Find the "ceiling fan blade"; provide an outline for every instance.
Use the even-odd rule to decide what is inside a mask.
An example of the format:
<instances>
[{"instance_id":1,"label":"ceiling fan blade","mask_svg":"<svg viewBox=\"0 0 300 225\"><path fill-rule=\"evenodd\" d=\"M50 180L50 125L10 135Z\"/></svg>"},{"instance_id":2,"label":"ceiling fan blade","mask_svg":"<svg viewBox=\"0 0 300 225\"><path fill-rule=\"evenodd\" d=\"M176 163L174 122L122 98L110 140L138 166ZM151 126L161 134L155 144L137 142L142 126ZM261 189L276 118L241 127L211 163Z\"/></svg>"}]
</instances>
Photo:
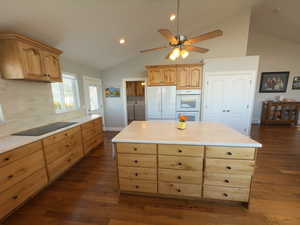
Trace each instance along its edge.
<instances>
[{"instance_id":1,"label":"ceiling fan blade","mask_svg":"<svg viewBox=\"0 0 300 225\"><path fill-rule=\"evenodd\" d=\"M167 29L159 29L158 32L167 39L170 43L175 44L179 43L178 42L175 35L169 30Z\"/></svg>"},{"instance_id":2,"label":"ceiling fan blade","mask_svg":"<svg viewBox=\"0 0 300 225\"><path fill-rule=\"evenodd\" d=\"M170 47L168 46L164 46L160 47L154 48L142 50L139 52L144 53L152 51L164 49Z\"/></svg>"},{"instance_id":3,"label":"ceiling fan blade","mask_svg":"<svg viewBox=\"0 0 300 225\"><path fill-rule=\"evenodd\" d=\"M165 59L169 59L170 55L171 55L173 50L172 50L166 55Z\"/></svg>"},{"instance_id":4,"label":"ceiling fan blade","mask_svg":"<svg viewBox=\"0 0 300 225\"><path fill-rule=\"evenodd\" d=\"M187 45L188 46L183 46L182 49L185 49L189 51L199 52L200 53L205 53L209 51L209 49L199 47Z\"/></svg>"},{"instance_id":5,"label":"ceiling fan blade","mask_svg":"<svg viewBox=\"0 0 300 225\"><path fill-rule=\"evenodd\" d=\"M221 30L214 30L216 31L209 32L192 38L186 41L185 44L192 44L202 41L218 37L223 35L223 31Z\"/></svg>"}]
</instances>

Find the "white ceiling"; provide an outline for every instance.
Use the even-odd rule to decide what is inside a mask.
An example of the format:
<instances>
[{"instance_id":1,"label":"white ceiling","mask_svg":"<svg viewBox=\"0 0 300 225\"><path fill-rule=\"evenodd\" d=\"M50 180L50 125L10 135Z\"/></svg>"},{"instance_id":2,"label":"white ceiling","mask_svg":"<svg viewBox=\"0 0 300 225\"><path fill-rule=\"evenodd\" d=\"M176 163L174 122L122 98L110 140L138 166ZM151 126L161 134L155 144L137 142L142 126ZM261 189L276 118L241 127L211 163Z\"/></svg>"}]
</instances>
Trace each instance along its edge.
<instances>
[{"instance_id":1,"label":"white ceiling","mask_svg":"<svg viewBox=\"0 0 300 225\"><path fill-rule=\"evenodd\" d=\"M1 3L0 12L0 30L8 30L18 32L48 43L63 50L65 57L77 62L91 66L100 70L113 66L140 54L139 50L158 46L166 43L157 32L158 28L168 28L175 31L175 24L170 22L168 18L171 13L175 12L176 6L176 0L52 0L48 1L34 0L9 0ZM182 33L186 32L191 35L198 35L198 33L191 33L193 27L203 27L220 22L225 18L233 15L244 9L258 4L264 0L182 0ZM288 0L277 2L281 8L280 16L285 17L299 28L300 21L297 17L297 9L293 7L283 6ZM273 3L267 0L268 4L261 8L257 7L255 23L259 25L261 29L265 29L266 25L273 17L265 16L264 10L269 10ZM126 45L122 46L117 43L121 37L125 37L127 41ZM290 31L289 36L298 38L300 33L298 28L297 32ZM271 30L277 34L276 25ZM287 12L292 11L292 16Z\"/></svg>"},{"instance_id":2,"label":"white ceiling","mask_svg":"<svg viewBox=\"0 0 300 225\"><path fill-rule=\"evenodd\" d=\"M265 0L263 3L253 9L251 23L251 28L257 31L270 34L280 38L300 43L300 0Z\"/></svg>"}]
</instances>

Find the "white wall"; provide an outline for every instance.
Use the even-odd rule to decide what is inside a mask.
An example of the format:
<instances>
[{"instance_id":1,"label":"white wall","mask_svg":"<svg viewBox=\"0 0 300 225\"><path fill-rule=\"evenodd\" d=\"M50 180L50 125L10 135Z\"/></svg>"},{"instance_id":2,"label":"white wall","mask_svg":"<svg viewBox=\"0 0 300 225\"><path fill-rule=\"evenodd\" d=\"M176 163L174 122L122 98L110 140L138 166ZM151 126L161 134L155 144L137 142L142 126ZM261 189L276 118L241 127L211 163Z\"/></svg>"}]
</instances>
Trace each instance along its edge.
<instances>
[{"instance_id":1,"label":"white wall","mask_svg":"<svg viewBox=\"0 0 300 225\"><path fill-rule=\"evenodd\" d=\"M197 30L193 30L193 34L208 32L218 28L223 30L224 36L212 40L206 41L198 45L210 49L210 52L204 55L196 53L193 53L185 60L176 63L199 63L202 59L220 57L234 57L245 56L247 51L247 44L249 32L250 16L250 10L246 10L235 16L223 21L217 25L210 26L205 28L199 28L197 33ZM145 69L145 65L170 64L170 60L166 60L164 57L166 56L168 51L165 50L141 55L114 67L104 71L102 71L101 76L104 88L111 87L121 87L122 83L122 79L136 77L146 77L147 74ZM124 114L122 100L122 95L121 98L104 98L106 127L113 129L116 129L124 127Z\"/></svg>"},{"instance_id":2,"label":"white wall","mask_svg":"<svg viewBox=\"0 0 300 225\"><path fill-rule=\"evenodd\" d=\"M0 123L0 136L4 136L15 132L46 124L54 121L70 119L82 116L85 112L83 106L85 105L83 96L82 77L83 75L92 76L99 76L100 73L96 70L92 68L72 62L62 58L62 70L65 72L72 73L78 76L79 80L79 90L81 94L81 108L78 110L66 113L56 114L52 98L51 85L48 83L29 81L5 80L0 77L0 104L2 105L5 121L5 123Z\"/></svg>"},{"instance_id":3,"label":"white wall","mask_svg":"<svg viewBox=\"0 0 300 225\"><path fill-rule=\"evenodd\" d=\"M248 55L260 55L260 61L259 76L257 82L257 87L255 105L253 117L253 123L259 123L260 121L261 109L262 105L262 101L269 100L274 100L276 96L282 95L286 98L292 98L300 102L300 90L292 90L292 84L294 76L300 76L300 65L299 61L300 57L300 44L294 43L290 41L280 39L273 36L268 35L254 32L251 32L249 36L248 47ZM290 71L289 81L286 93L259 93L259 89L261 72L275 72L277 71Z\"/></svg>"}]
</instances>

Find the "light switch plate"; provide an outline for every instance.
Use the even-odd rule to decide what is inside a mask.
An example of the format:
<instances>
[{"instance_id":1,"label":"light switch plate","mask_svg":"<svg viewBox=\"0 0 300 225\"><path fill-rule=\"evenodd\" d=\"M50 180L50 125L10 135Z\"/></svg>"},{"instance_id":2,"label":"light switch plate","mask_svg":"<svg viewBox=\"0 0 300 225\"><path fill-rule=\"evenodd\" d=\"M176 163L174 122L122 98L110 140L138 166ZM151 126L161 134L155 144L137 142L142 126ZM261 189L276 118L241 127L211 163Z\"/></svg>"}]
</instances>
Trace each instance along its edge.
<instances>
[{"instance_id":1,"label":"light switch plate","mask_svg":"<svg viewBox=\"0 0 300 225\"><path fill-rule=\"evenodd\" d=\"M1 103L0 106L0 123L4 123L5 121L3 112Z\"/></svg>"}]
</instances>

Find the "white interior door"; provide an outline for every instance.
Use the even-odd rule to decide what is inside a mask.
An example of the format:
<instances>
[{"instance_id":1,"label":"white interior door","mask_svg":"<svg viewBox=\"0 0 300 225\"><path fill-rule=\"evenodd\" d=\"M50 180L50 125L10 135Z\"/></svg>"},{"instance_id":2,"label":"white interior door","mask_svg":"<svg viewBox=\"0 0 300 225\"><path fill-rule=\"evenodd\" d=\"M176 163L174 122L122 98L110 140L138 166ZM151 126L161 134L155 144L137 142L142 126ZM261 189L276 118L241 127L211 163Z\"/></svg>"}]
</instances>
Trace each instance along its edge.
<instances>
[{"instance_id":1,"label":"white interior door","mask_svg":"<svg viewBox=\"0 0 300 225\"><path fill-rule=\"evenodd\" d=\"M103 96L102 83L100 79L92 78L88 77L84 77L83 79L84 87L85 98L87 113L90 114L99 114L103 117L104 116L103 103Z\"/></svg>"},{"instance_id":2,"label":"white interior door","mask_svg":"<svg viewBox=\"0 0 300 225\"><path fill-rule=\"evenodd\" d=\"M147 108L148 114L147 112L148 118L148 120L153 120L155 119L160 120L162 117L162 91L161 87L148 87L147 90Z\"/></svg>"},{"instance_id":3,"label":"white interior door","mask_svg":"<svg viewBox=\"0 0 300 225\"><path fill-rule=\"evenodd\" d=\"M162 98L162 104L161 102L162 108L162 119L165 120L175 120L176 116L176 87L174 86L162 86L161 89L162 95L161 100Z\"/></svg>"}]
</instances>

